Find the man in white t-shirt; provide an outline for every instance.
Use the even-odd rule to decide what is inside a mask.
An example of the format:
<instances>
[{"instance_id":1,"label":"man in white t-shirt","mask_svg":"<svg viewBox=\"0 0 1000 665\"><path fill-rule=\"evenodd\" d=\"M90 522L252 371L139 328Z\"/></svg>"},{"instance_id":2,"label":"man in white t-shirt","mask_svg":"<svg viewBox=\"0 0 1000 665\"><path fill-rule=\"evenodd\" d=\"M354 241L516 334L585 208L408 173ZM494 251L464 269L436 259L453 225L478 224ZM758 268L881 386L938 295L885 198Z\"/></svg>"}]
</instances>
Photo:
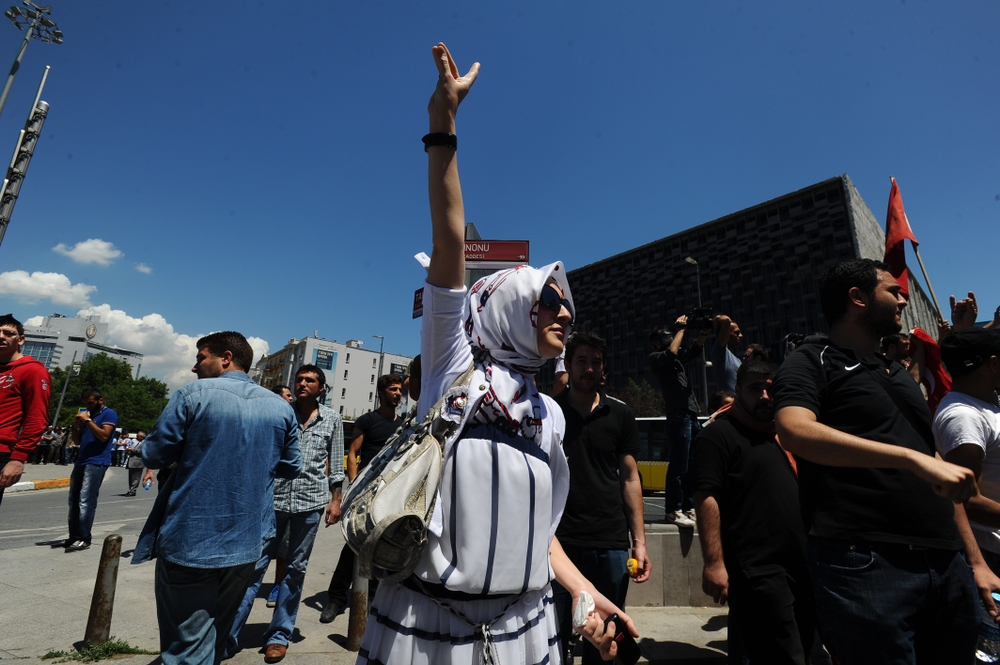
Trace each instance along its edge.
<instances>
[{"instance_id":1,"label":"man in white t-shirt","mask_svg":"<svg viewBox=\"0 0 1000 665\"><path fill-rule=\"evenodd\" d=\"M992 330L970 327L950 334L941 344L941 356L953 380L952 391L943 398L938 407L933 423L933 432L937 448L946 461L962 465L974 471L980 487L980 493L966 503L966 511L977 542L985 560L994 573L1000 575L1000 409L994 405L995 390L1000 387L1000 334Z\"/></svg>"}]
</instances>

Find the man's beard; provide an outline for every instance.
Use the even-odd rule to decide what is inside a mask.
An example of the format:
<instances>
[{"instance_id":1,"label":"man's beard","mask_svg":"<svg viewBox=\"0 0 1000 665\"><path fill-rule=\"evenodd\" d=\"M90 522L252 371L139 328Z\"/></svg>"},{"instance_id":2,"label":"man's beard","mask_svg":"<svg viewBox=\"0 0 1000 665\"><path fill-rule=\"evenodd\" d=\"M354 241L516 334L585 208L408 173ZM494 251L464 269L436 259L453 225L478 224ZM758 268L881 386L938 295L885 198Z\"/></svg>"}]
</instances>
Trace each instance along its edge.
<instances>
[{"instance_id":1,"label":"man's beard","mask_svg":"<svg viewBox=\"0 0 1000 665\"><path fill-rule=\"evenodd\" d=\"M864 330L872 336L880 339L884 336L897 333L901 330L902 326L896 322L897 308L895 304L890 306L873 298L869 307L864 310L859 318L859 323Z\"/></svg>"}]
</instances>

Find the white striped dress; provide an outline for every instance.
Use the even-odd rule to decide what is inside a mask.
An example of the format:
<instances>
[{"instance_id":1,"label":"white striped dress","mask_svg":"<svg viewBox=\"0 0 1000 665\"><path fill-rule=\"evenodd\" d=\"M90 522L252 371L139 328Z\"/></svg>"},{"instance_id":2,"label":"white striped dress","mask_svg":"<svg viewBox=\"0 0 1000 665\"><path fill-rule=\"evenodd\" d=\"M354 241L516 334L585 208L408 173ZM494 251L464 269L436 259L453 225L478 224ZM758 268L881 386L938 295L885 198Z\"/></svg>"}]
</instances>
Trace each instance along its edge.
<instances>
[{"instance_id":1,"label":"white striped dress","mask_svg":"<svg viewBox=\"0 0 1000 665\"><path fill-rule=\"evenodd\" d=\"M541 444L487 425L472 425L460 440L446 442L442 481L428 545L414 574L429 591L478 625L496 620L490 631L501 665L560 663L557 624L550 585L553 576L547 552L564 506L568 490L568 468L561 444L565 426L560 407L543 395ZM476 637L476 629L408 583L380 586L374 598L357 663L390 664L480 663L484 641ZM453 290L425 285L421 363L424 370L420 404L433 405L471 361L473 354L461 328L465 289ZM478 367L472 379L465 420L482 397L487 381Z\"/></svg>"}]
</instances>

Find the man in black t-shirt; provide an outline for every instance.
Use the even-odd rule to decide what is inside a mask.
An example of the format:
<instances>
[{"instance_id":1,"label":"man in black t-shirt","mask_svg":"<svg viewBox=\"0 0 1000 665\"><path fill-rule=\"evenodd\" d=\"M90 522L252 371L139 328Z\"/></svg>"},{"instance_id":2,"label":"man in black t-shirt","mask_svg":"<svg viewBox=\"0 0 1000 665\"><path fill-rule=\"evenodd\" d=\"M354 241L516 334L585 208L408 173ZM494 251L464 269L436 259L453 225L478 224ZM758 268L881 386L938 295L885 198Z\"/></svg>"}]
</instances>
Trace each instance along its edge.
<instances>
[{"instance_id":1,"label":"man in black t-shirt","mask_svg":"<svg viewBox=\"0 0 1000 665\"><path fill-rule=\"evenodd\" d=\"M599 387L604 372L605 342L594 334L575 333L566 345L566 364L570 385L556 399L567 421L563 445L570 469L569 495L556 534L565 553L597 590L619 607L624 607L629 577L626 566L630 547L638 563L636 582L645 582L652 566L646 553L641 482L636 462L640 449L638 430L633 413L627 405L604 394ZM564 654L572 635L572 598L565 588L553 581L553 589ZM599 651L584 641L583 664L602 663Z\"/></svg>"},{"instance_id":2,"label":"man in black t-shirt","mask_svg":"<svg viewBox=\"0 0 1000 665\"><path fill-rule=\"evenodd\" d=\"M751 663L806 665L815 627L813 594L806 564L806 538L799 510L797 481L790 460L775 438L773 407L770 394L775 366L763 361L751 360L739 366L735 380L736 397L733 405L700 433L693 460L694 494L704 564L702 589L719 604L731 603L730 621L734 622Z\"/></svg>"},{"instance_id":3,"label":"man in black t-shirt","mask_svg":"<svg viewBox=\"0 0 1000 665\"><path fill-rule=\"evenodd\" d=\"M352 440L347 458L347 476L350 483L381 449L403 422L403 418L395 414L401 400L403 379L399 376L390 374L378 377L377 390L380 402L377 409L363 415L355 421ZM353 574L355 554L345 543L328 589L328 601L321 614L320 621L329 624L348 606ZM369 599L373 595L378 583L372 579L369 583Z\"/></svg>"},{"instance_id":4,"label":"man in black t-shirt","mask_svg":"<svg viewBox=\"0 0 1000 665\"><path fill-rule=\"evenodd\" d=\"M841 663L971 663L980 617L976 586L985 600L1000 583L984 563L969 526L962 503L978 493L972 471L936 458L929 410L917 386L901 366L876 353L881 337L900 331L900 312L907 303L886 264L857 258L831 267L820 281L820 301L830 329L829 338L801 345L788 357L774 378L776 424L781 443L797 457L803 517L808 535L808 560L815 590L818 621L823 628L825 643Z\"/></svg>"}]
</instances>

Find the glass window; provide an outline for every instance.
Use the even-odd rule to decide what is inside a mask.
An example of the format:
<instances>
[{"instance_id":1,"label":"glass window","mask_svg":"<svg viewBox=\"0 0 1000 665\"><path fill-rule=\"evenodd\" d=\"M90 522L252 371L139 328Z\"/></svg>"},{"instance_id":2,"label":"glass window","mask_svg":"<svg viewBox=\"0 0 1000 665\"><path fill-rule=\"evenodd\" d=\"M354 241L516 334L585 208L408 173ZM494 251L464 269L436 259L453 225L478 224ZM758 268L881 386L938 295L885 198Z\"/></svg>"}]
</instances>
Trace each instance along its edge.
<instances>
[{"instance_id":1,"label":"glass window","mask_svg":"<svg viewBox=\"0 0 1000 665\"><path fill-rule=\"evenodd\" d=\"M32 357L43 364L47 369L51 368L52 357L55 349L55 344L51 343L27 341L22 345L21 353Z\"/></svg>"},{"instance_id":2,"label":"glass window","mask_svg":"<svg viewBox=\"0 0 1000 665\"><path fill-rule=\"evenodd\" d=\"M372 367L375 368L376 366L376 360L377 359L373 358L373 363Z\"/></svg>"},{"instance_id":3,"label":"glass window","mask_svg":"<svg viewBox=\"0 0 1000 665\"><path fill-rule=\"evenodd\" d=\"M370 402L373 401L373 394L371 391L369 394L369 400Z\"/></svg>"},{"instance_id":4,"label":"glass window","mask_svg":"<svg viewBox=\"0 0 1000 665\"><path fill-rule=\"evenodd\" d=\"M346 355L345 364L350 362L350 353L347 353Z\"/></svg>"},{"instance_id":5,"label":"glass window","mask_svg":"<svg viewBox=\"0 0 1000 665\"><path fill-rule=\"evenodd\" d=\"M344 372L344 377L342 377L346 380L348 377L348 370L345 369Z\"/></svg>"},{"instance_id":6,"label":"glass window","mask_svg":"<svg viewBox=\"0 0 1000 665\"><path fill-rule=\"evenodd\" d=\"M344 398L346 395L346 388L344 388L342 389L341 398Z\"/></svg>"},{"instance_id":7,"label":"glass window","mask_svg":"<svg viewBox=\"0 0 1000 665\"><path fill-rule=\"evenodd\" d=\"M375 374L371 375L371 379L370 383L374 384L375 380Z\"/></svg>"}]
</instances>

